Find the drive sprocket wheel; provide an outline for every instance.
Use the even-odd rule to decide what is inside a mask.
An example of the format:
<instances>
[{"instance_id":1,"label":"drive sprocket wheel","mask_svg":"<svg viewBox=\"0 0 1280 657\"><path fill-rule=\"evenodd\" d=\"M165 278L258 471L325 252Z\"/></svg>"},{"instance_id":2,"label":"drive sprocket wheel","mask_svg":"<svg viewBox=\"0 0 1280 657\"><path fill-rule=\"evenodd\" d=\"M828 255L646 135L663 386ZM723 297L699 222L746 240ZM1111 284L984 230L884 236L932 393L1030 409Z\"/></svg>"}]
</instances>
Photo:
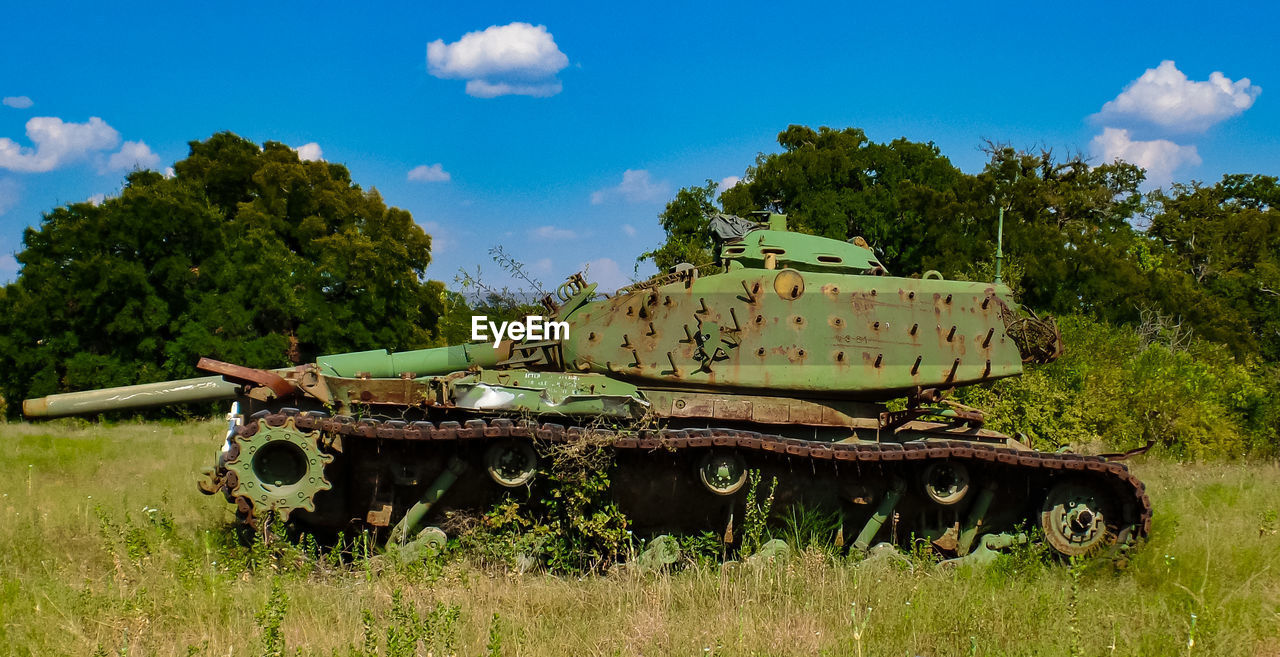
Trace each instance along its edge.
<instances>
[{"instance_id":1,"label":"drive sprocket wheel","mask_svg":"<svg viewBox=\"0 0 1280 657\"><path fill-rule=\"evenodd\" d=\"M319 447L319 431L305 433L296 428L294 418L288 417L281 426L272 426L264 419L259 421L258 430L251 435L237 435L235 440L239 449L236 458L226 462L225 466L230 473L234 473L236 485L231 492L233 497L241 497L249 501L255 512L273 511L283 520L287 520L293 510L315 511L315 494L333 487L324 475L324 467L333 460L333 456L322 452Z\"/></svg>"}]
</instances>

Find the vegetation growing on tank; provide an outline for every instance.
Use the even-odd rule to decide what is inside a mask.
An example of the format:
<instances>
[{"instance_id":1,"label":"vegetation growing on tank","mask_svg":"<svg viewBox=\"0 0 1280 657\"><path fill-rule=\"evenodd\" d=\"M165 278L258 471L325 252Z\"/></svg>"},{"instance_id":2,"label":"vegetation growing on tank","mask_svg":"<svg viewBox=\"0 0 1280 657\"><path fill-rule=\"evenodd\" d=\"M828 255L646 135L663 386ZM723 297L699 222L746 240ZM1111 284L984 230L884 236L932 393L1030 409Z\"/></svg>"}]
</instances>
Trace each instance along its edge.
<instances>
[{"instance_id":1,"label":"vegetation growing on tank","mask_svg":"<svg viewBox=\"0 0 1280 657\"><path fill-rule=\"evenodd\" d=\"M479 521L455 524L462 531L460 542L467 552L483 564L507 570L524 571L542 567L561 574L601 573L606 571L626 555L631 544L628 520L612 499L609 484L614 465L614 454L608 438L585 431L577 441L540 446L547 464L541 473L540 494L532 498L524 488L510 493L484 514Z\"/></svg>"}]
</instances>

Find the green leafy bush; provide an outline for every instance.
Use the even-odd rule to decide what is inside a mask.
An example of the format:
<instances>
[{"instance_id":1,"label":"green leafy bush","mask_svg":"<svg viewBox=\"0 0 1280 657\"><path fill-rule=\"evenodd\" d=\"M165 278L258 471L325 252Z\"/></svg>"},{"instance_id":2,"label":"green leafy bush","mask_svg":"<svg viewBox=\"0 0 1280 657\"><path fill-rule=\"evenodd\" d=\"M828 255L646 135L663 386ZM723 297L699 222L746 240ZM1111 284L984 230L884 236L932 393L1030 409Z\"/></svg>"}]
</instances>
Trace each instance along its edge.
<instances>
[{"instance_id":1,"label":"green leafy bush","mask_svg":"<svg viewBox=\"0 0 1280 657\"><path fill-rule=\"evenodd\" d=\"M1131 449L1152 441L1175 457L1196 459L1214 456L1235 456L1250 452L1274 453L1280 445L1280 398L1273 388L1278 374L1276 367L1250 357L1236 357L1226 345L1195 339L1172 345L1156 340L1144 345L1133 327L1119 327L1078 315L1059 317L1068 351L1056 362L1043 366L1029 366L1024 376L959 391L958 399L987 411L993 430L1025 433L1038 448L1097 443L1109 449Z\"/></svg>"}]
</instances>

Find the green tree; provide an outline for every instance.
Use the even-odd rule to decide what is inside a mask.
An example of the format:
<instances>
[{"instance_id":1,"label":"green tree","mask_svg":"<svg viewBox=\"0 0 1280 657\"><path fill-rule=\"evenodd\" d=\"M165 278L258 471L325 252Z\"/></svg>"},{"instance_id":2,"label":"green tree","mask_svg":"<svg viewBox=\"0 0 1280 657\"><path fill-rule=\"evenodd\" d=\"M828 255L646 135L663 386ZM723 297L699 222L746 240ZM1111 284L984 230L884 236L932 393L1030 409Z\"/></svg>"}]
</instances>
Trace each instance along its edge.
<instances>
[{"instance_id":1,"label":"green tree","mask_svg":"<svg viewBox=\"0 0 1280 657\"><path fill-rule=\"evenodd\" d=\"M852 127L840 130L792 125L777 136L783 152L758 156L755 165L749 168L745 180L721 196L725 211L740 215L758 209L774 209L787 213L792 229L842 240L863 236L879 253L883 262L893 271L918 271L927 254L947 250L939 247L955 238L949 229L953 223L972 219L975 209L972 204L975 180L958 169L932 144L899 139L886 144L870 142L863 131Z\"/></svg>"},{"instance_id":2,"label":"green tree","mask_svg":"<svg viewBox=\"0 0 1280 657\"><path fill-rule=\"evenodd\" d=\"M1004 252L1017 263L1021 278L1012 282L1022 295L1022 301L1035 308L1056 313L1081 312L1107 319L1126 321L1137 317L1139 307L1150 295L1152 276L1139 267L1134 255L1153 246L1131 223L1143 205L1138 186L1144 178L1139 168L1122 162L1093 167L1077 156L1059 162L1050 151L1032 154L1006 147L990 146L991 161L977 177L972 203L982 219L974 226L952 220L953 238L981 249L963 255L973 260L990 260L998 207L1006 207ZM938 270L954 271L963 263L937 263Z\"/></svg>"},{"instance_id":3,"label":"green tree","mask_svg":"<svg viewBox=\"0 0 1280 657\"><path fill-rule=\"evenodd\" d=\"M172 179L151 171L131 172L120 195L98 204L78 203L56 208L25 233L20 278L0 291L0 393L12 400L58 392L195 376L198 357L206 356L256 367L273 367L309 360L318 354L370 348L412 349L433 343L438 316L444 311L444 285L424 280L431 241L407 211L387 207L376 190L361 190L343 165L301 161L290 147L270 141L260 147L229 132L190 144L190 156L175 164Z\"/></svg>"},{"instance_id":4,"label":"green tree","mask_svg":"<svg viewBox=\"0 0 1280 657\"><path fill-rule=\"evenodd\" d=\"M1194 291L1193 303L1180 303L1182 313L1200 334L1233 345L1238 352L1259 351L1271 362L1280 361L1280 188L1276 177L1256 175L1228 175L1213 186L1175 184L1170 191L1152 194L1152 205L1157 209L1148 232L1165 246L1169 254L1167 276L1178 280L1181 289Z\"/></svg>"},{"instance_id":5,"label":"green tree","mask_svg":"<svg viewBox=\"0 0 1280 657\"><path fill-rule=\"evenodd\" d=\"M711 236L708 226L708 217L719 210L714 201L718 183L708 179L703 186L694 186L680 189L674 198L659 215L660 222L667 234L667 240L655 250L641 255L639 259L652 259L660 272L664 272L683 262L699 266L711 263L713 258L711 252Z\"/></svg>"}]
</instances>

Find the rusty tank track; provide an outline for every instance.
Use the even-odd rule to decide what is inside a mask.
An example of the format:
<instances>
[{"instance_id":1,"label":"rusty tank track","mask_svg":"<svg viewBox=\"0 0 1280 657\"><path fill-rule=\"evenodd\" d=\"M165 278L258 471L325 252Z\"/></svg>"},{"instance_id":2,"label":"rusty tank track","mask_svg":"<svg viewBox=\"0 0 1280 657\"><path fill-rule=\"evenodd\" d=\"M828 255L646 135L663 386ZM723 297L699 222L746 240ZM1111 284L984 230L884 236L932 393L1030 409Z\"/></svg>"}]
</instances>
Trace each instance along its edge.
<instances>
[{"instance_id":1,"label":"rusty tank track","mask_svg":"<svg viewBox=\"0 0 1280 657\"><path fill-rule=\"evenodd\" d=\"M576 442L590 436L611 438L610 447L636 452L675 452L695 448L729 448L802 462L861 465L926 464L932 461L957 461L1049 476L1078 474L1109 485L1116 495L1121 514L1116 542L1124 544L1146 536L1151 528L1152 507L1143 482L1128 471L1127 465L1096 456L1023 450L971 442L939 439L875 443L833 443L798 439L744 430L723 428L618 430L499 418L433 422L358 418L285 408L274 412L261 410L236 430L242 436L253 436L259 429L258 419L270 426L281 426L291 419L298 429L354 439L421 442L450 442L521 438L556 443Z\"/></svg>"}]
</instances>

